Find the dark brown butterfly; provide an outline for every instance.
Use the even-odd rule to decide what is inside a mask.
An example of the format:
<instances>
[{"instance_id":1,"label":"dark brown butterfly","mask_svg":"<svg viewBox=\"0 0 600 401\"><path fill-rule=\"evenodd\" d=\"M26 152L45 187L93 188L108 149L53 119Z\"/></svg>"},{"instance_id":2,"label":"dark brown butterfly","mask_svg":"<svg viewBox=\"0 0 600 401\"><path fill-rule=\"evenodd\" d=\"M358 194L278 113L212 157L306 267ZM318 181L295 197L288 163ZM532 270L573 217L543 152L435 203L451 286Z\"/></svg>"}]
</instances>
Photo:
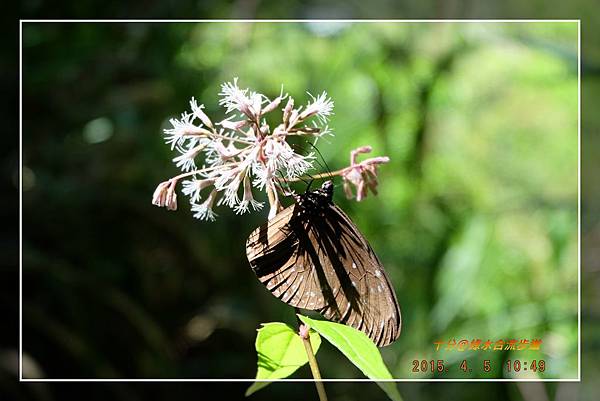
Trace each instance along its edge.
<instances>
[{"instance_id":1,"label":"dark brown butterfly","mask_svg":"<svg viewBox=\"0 0 600 401\"><path fill-rule=\"evenodd\" d=\"M400 311L394 290L379 260L367 241L350 219L340 208L333 204L333 183L327 180L321 188L295 197L296 202L279 213L268 222L252 232L247 241L247 256L251 266L261 282L279 299L294 307L318 311L327 319L348 325L362 331L378 346L385 346L397 339L400 333L401 323Z\"/></svg>"}]
</instances>

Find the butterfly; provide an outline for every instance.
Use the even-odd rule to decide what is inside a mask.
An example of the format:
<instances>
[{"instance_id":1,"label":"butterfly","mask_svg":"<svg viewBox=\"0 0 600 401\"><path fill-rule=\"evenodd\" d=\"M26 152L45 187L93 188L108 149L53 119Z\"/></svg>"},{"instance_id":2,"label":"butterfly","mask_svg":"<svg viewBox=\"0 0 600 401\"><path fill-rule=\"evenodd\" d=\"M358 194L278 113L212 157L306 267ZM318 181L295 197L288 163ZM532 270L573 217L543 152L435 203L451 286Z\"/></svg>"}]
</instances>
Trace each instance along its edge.
<instances>
[{"instance_id":1,"label":"butterfly","mask_svg":"<svg viewBox=\"0 0 600 401\"><path fill-rule=\"evenodd\" d=\"M345 324L362 331L379 347L387 345L399 338L401 327L401 315L395 292L381 263L368 242L348 216L333 201L333 182L327 181L318 189L295 196L295 203L281 211L265 224L254 230L247 239L246 248L249 263L259 279L273 295L293 307L318 311L328 320Z\"/></svg>"}]
</instances>

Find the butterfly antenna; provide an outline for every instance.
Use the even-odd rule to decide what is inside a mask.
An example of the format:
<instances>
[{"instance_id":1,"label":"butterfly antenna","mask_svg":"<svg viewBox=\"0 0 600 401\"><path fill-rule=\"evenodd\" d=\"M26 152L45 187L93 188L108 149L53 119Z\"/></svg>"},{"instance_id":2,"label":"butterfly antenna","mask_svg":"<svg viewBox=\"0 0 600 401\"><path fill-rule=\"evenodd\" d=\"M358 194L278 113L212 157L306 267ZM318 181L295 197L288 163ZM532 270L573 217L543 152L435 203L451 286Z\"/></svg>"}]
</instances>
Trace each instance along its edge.
<instances>
[{"instance_id":1,"label":"butterfly antenna","mask_svg":"<svg viewBox=\"0 0 600 401\"><path fill-rule=\"evenodd\" d=\"M276 171L279 175L281 179L277 181L277 183L280 188L282 192L285 196L288 196L293 193L293 191L290 186L288 181L286 180L284 175L281 169L277 169ZM285 189L284 187L285 184Z\"/></svg>"},{"instance_id":2,"label":"butterfly antenna","mask_svg":"<svg viewBox=\"0 0 600 401\"><path fill-rule=\"evenodd\" d=\"M308 177L311 180L307 182L306 180L301 177L299 177L306 185L307 183L307 189L304 191L307 192L309 191L312 184L315 179L310 173L305 173Z\"/></svg>"},{"instance_id":3,"label":"butterfly antenna","mask_svg":"<svg viewBox=\"0 0 600 401\"><path fill-rule=\"evenodd\" d=\"M325 166L325 168L328 174L330 179L333 181L333 176L329 167L325 159L319 149L313 144L309 142L307 143L314 148L321 158L322 159Z\"/></svg>"},{"instance_id":4,"label":"butterfly antenna","mask_svg":"<svg viewBox=\"0 0 600 401\"><path fill-rule=\"evenodd\" d=\"M305 148L298 144L293 144L292 147L302 152L306 152L306 148ZM320 168L325 169L327 169L325 165L317 158L315 158L315 160ZM312 177L309 173L305 174L312 178Z\"/></svg>"},{"instance_id":5,"label":"butterfly antenna","mask_svg":"<svg viewBox=\"0 0 600 401\"><path fill-rule=\"evenodd\" d=\"M306 191L309 191L312 184L315 179L315 177L310 174L308 172L304 174L311 180L307 182L304 178L300 177L297 177L301 180L306 184L307 184L307 188ZM315 160L321 168L326 169L330 177L331 177L331 175L328 167L326 164L324 165L320 162L318 158L315 158ZM299 144L290 144L294 149L299 150L302 152L306 152L306 149ZM321 157L322 158L323 158L322 154L317 150L317 151ZM310 145L314 147L310 142L308 142Z\"/></svg>"}]
</instances>

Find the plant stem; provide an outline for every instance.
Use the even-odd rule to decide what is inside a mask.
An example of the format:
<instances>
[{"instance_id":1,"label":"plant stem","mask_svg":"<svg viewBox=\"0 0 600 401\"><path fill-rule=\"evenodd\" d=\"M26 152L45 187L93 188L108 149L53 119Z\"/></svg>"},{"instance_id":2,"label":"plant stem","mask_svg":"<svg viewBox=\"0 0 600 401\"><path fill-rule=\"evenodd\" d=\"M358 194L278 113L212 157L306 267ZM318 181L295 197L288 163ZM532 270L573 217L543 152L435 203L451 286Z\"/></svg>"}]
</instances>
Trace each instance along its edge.
<instances>
[{"instance_id":1,"label":"plant stem","mask_svg":"<svg viewBox=\"0 0 600 401\"><path fill-rule=\"evenodd\" d=\"M222 168L222 167L223 166L219 165L217 166L213 166L195 170L183 173L173 177L169 180L174 180L178 181L182 178L194 175L195 174L211 171L215 169ZM228 166L234 166L239 164L239 162L233 162L228 164Z\"/></svg>"},{"instance_id":2,"label":"plant stem","mask_svg":"<svg viewBox=\"0 0 600 401\"><path fill-rule=\"evenodd\" d=\"M274 183L267 183L266 187L270 208L269 214L267 219L270 220L278 213L282 210L282 206L279 201L279 199L276 188Z\"/></svg>"},{"instance_id":3,"label":"plant stem","mask_svg":"<svg viewBox=\"0 0 600 401\"><path fill-rule=\"evenodd\" d=\"M317 174L310 176L304 176L292 178L286 178L287 183L288 182L295 182L303 180L308 180L312 179L312 180L325 178L342 175L348 168L342 168L344 169L337 170L333 172L329 172Z\"/></svg>"},{"instance_id":4,"label":"plant stem","mask_svg":"<svg viewBox=\"0 0 600 401\"><path fill-rule=\"evenodd\" d=\"M310 342L310 337L308 333L306 338L302 337L305 348L307 353L309 365L311 369L319 397L320 401L327 401L327 397L323 383L321 379L319 368Z\"/></svg>"},{"instance_id":5,"label":"plant stem","mask_svg":"<svg viewBox=\"0 0 600 401\"><path fill-rule=\"evenodd\" d=\"M319 397L319 401L327 401L327 397L320 373L318 365L310 340L310 329L301 322L299 321L300 328L299 330L299 334L304 344L307 355L310 368L312 373ZM298 310L296 307L296 311L298 314Z\"/></svg>"}]
</instances>

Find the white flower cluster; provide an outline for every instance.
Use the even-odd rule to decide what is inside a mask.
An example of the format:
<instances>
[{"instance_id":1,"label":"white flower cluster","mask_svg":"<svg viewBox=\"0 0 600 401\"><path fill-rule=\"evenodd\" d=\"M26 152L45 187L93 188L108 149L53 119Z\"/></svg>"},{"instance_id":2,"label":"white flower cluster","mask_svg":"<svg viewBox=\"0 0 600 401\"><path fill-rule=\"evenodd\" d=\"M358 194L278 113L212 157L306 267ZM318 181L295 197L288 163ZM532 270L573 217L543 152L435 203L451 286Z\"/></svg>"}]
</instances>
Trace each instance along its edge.
<instances>
[{"instance_id":1,"label":"white flower cluster","mask_svg":"<svg viewBox=\"0 0 600 401\"><path fill-rule=\"evenodd\" d=\"M333 110L333 102L325 92L314 98L304 107L294 108L294 99L283 92L272 101L262 94L245 89L239 89L236 77L232 82L224 83L221 87L219 104L226 109L227 118L215 125L193 97L190 102L191 112L184 112L179 119L170 119L172 127L164 130L166 143L179 153L173 160L182 171L180 175L160 184L153 195L153 204L173 210L178 206L174 189L177 182L182 179L183 194L189 196L194 217L204 220L215 220L214 206L226 205L239 214L261 209L264 204L254 199L252 187L268 192L271 206L270 218L276 213L277 203L271 200L276 199L282 180L293 180L305 174L312 166L314 154L303 155L295 151L287 142L288 136L299 135L318 137L330 133L326 123ZM282 123L273 129L267 124L264 115L275 110L287 99L282 111ZM203 163L199 169L196 163Z\"/></svg>"}]
</instances>

